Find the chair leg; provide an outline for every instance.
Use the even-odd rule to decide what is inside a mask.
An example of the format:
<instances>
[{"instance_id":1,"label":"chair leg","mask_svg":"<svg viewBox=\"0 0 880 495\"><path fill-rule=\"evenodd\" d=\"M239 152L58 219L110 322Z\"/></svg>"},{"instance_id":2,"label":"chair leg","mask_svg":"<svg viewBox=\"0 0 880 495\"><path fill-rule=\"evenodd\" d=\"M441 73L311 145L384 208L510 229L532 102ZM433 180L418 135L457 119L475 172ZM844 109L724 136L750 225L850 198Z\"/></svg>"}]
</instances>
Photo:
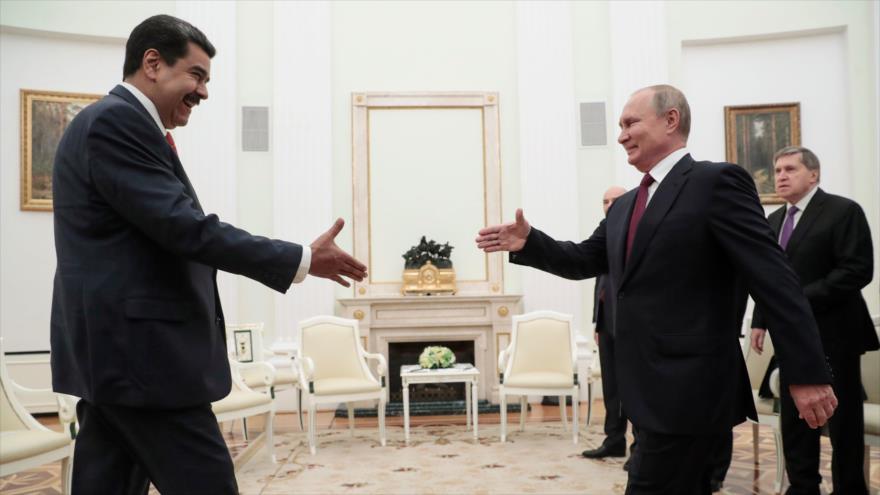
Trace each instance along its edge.
<instances>
[{"instance_id":1,"label":"chair leg","mask_svg":"<svg viewBox=\"0 0 880 495\"><path fill-rule=\"evenodd\" d=\"M303 419L302 398L302 390L298 387L296 388L297 402L297 408L299 419L299 423L302 431L306 431L305 430Z\"/></svg>"},{"instance_id":2,"label":"chair leg","mask_svg":"<svg viewBox=\"0 0 880 495\"><path fill-rule=\"evenodd\" d=\"M274 411L270 411L266 413L265 425L266 447L270 463L275 464L277 460L274 453L274 438L273 434L274 428Z\"/></svg>"},{"instance_id":3,"label":"chair leg","mask_svg":"<svg viewBox=\"0 0 880 495\"><path fill-rule=\"evenodd\" d=\"M576 446L578 442L579 429L578 424L578 413L579 403L577 399L579 391L576 384L573 389L572 402L572 419L573 441Z\"/></svg>"},{"instance_id":4,"label":"chair leg","mask_svg":"<svg viewBox=\"0 0 880 495\"><path fill-rule=\"evenodd\" d=\"M72 471L72 460L73 446L71 446L71 455L62 459L61 466L61 491L62 495L68 495L71 493Z\"/></svg>"},{"instance_id":5,"label":"chair leg","mask_svg":"<svg viewBox=\"0 0 880 495\"><path fill-rule=\"evenodd\" d=\"M506 442L507 418L507 409L506 396L503 389L503 385L499 387L500 403L501 425L501 430L500 439L502 443Z\"/></svg>"},{"instance_id":6,"label":"chair leg","mask_svg":"<svg viewBox=\"0 0 880 495\"><path fill-rule=\"evenodd\" d=\"M863 467L866 486L870 487L870 445L866 443L864 446L864 465Z\"/></svg>"},{"instance_id":7,"label":"chair leg","mask_svg":"<svg viewBox=\"0 0 880 495\"><path fill-rule=\"evenodd\" d=\"M354 410L352 402L346 403L348 415L348 422L350 434L353 438L354 434Z\"/></svg>"},{"instance_id":8,"label":"chair leg","mask_svg":"<svg viewBox=\"0 0 880 495\"><path fill-rule=\"evenodd\" d=\"M310 398L309 403L308 417L309 433L309 439L310 453L315 456L316 452L316 410L316 406Z\"/></svg>"},{"instance_id":9,"label":"chair leg","mask_svg":"<svg viewBox=\"0 0 880 495\"><path fill-rule=\"evenodd\" d=\"M783 441L780 427L776 424L773 429L775 439L776 449L777 471L774 488L776 494L781 494L785 475L785 460L783 448Z\"/></svg>"},{"instance_id":10,"label":"chair leg","mask_svg":"<svg viewBox=\"0 0 880 495\"><path fill-rule=\"evenodd\" d=\"M385 417L385 409L386 405L385 400L385 394L383 393L379 400L378 407L378 415L380 439L381 444L384 448L386 445L386 440Z\"/></svg>"},{"instance_id":11,"label":"chair leg","mask_svg":"<svg viewBox=\"0 0 880 495\"><path fill-rule=\"evenodd\" d=\"M752 423L753 448L753 453L754 465L757 466L759 465L759 423Z\"/></svg>"},{"instance_id":12,"label":"chair leg","mask_svg":"<svg viewBox=\"0 0 880 495\"><path fill-rule=\"evenodd\" d=\"M520 397L520 427L519 432L523 432L525 428L526 417L528 409L527 396L524 395Z\"/></svg>"},{"instance_id":13,"label":"chair leg","mask_svg":"<svg viewBox=\"0 0 880 495\"><path fill-rule=\"evenodd\" d=\"M587 413L585 425L586 429L590 426L591 420L592 404L593 400L592 395L592 383L591 381L587 383Z\"/></svg>"},{"instance_id":14,"label":"chair leg","mask_svg":"<svg viewBox=\"0 0 880 495\"><path fill-rule=\"evenodd\" d=\"M244 437L245 441L249 441L249 437L247 425L247 418L242 418L243 432Z\"/></svg>"},{"instance_id":15,"label":"chair leg","mask_svg":"<svg viewBox=\"0 0 880 495\"><path fill-rule=\"evenodd\" d=\"M567 431L568 427L567 423L566 396L559 396L559 400L560 414L562 420L564 431Z\"/></svg>"}]
</instances>

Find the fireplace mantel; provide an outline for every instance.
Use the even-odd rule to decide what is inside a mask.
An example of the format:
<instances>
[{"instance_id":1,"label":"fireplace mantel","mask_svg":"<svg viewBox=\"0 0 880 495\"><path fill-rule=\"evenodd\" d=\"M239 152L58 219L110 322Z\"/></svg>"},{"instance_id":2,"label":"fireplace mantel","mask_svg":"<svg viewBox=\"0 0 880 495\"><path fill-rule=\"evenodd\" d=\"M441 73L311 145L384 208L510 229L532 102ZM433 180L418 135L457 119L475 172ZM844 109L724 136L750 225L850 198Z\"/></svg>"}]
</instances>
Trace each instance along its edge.
<instances>
[{"instance_id":1,"label":"fireplace mantel","mask_svg":"<svg viewBox=\"0 0 880 495\"><path fill-rule=\"evenodd\" d=\"M497 402L498 377L496 370L498 352L509 344L512 325L511 316L521 313L522 296L518 295L488 295L436 296L362 297L338 300L342 306L344 317L353 318L359 321L360 333L366 349L370 352L378 352L389 358L389 342L443 341L473 340L475 345L475 364L480 370L479 398ZM389 370L389 373L399 373L399 370Z\"/></svg>"}]
</instances>

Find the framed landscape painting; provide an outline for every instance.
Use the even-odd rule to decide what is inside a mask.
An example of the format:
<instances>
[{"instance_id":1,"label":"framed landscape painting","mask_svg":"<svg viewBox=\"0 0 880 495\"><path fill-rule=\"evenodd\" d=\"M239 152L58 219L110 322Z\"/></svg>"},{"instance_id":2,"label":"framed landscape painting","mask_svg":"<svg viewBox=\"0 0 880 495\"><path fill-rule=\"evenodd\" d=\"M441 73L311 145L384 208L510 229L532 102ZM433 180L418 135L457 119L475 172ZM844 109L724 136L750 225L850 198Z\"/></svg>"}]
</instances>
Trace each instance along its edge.
<instances>
[{"instance_id":1,"label":"framed landscape painting","mask_svg":"<svg viewBox=\"0 0 880 495\"><path fill-rule=\"evenodd\" d=\"M99 95L21 89L20 93L21 109L21 189L20 206L21 210L52 211L52 172L56 151L62 135L75 116L85 107L101 98Z\"/></svg>"},{"instance_id":2,"label":"framed landscape painting","mask_svg":"<svg viewBox=\"0 0 880 495\"><path fill-rule=\"evenodd\" d=\"M773 104L738 106L725 106L726 161L742 166L749 172L755 182L762 204L778 204L784 201L775 194L773 154L783 147L800 144L800 103L781 103Z\"/></svg>"}]
</instances>

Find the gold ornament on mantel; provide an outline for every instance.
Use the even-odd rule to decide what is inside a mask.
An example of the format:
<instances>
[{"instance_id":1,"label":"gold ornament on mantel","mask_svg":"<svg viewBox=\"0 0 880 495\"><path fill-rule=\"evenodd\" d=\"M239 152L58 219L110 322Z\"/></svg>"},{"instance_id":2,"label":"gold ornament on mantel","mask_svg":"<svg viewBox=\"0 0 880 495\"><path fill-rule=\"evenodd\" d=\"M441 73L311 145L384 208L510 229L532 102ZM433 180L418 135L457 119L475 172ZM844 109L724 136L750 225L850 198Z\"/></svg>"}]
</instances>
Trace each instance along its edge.
<instances>
[{"instance_id":1,"label":"gold ornament on mantel","mask_svg":"<svg viewBox=\"0 0 880 495\"><path fill-rule=\"evenodd\" d=\"M455 283L455 274L450 257L453 247L446 243L441 245L432 240L428 242L423 235L419 244L402 255L406 261L403 273L403 283L401 291L403 295L428 295L455 294L456 290Z\"/></svg>"}]
</instances>

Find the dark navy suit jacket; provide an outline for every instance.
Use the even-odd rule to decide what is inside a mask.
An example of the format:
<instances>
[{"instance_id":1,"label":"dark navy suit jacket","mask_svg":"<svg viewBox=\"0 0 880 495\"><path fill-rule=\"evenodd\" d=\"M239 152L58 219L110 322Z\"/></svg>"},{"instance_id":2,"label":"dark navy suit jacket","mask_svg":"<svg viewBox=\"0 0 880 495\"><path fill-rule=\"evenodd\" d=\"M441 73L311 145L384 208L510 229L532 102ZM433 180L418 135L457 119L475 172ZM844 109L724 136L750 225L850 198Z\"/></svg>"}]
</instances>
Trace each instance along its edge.
<instances>
[{"instance_id":1,"label":"dark navy suit jacket","mask_svg":"<svg viewBox=\"0 0 880 495\"><path fill-rule=\"evenodd\" d=\"M739 339L748 291L768 308L766 316L772 323L783 374L793 383L821 384L830 382L815 321L798 282L763 215L753 181L743 168L727 163L696 162L687 154L673 167L655 191L639 224L629 261L625 261L626 237L637 189L618 198L591 237L579 243L557 241L533 227L523 250L509 254L512 261L572 279L583 279L607 273L605 297L615 303L609 307L615 338L618 385L623 407L635 425L653 432L690 435L722 433L756 413Z\"/></svg>"},{"instance_id":2,"label":"dark navy suit jacket","mask_svg":"<svg viewBox=\"0 0 880 495\"><path fill-rule=\"evenodd\" d=\"M216 284L216 269L244 275L284 293L290 285L303 255L301 245L255 236L205 214L180 162L147 110L122 86L115 87L108 96L81 111L63 134L56 156L53 175L55 245L57 258L51 318L51 360L54 390L81 397L93 403L156 408L179 408L208 403L228 395L231 383L226 351L224 321Z\"/></svg>"}]
</instances>

